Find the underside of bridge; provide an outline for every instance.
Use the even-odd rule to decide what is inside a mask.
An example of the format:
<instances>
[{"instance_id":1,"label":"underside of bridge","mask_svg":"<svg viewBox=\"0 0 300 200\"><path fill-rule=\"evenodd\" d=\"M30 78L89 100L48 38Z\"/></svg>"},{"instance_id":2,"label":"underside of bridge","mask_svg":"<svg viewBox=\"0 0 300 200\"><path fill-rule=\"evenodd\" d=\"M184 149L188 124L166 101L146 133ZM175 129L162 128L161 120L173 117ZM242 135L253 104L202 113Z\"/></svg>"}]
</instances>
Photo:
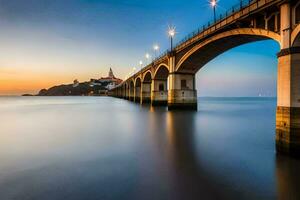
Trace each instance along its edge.
<instances>
[{"instance_id":1,"label":"underside of bridge","mask_svg":"<svg viewBox=\"0 0 300 200\"><path fill-rule=\"evenodd\" d=\"M235 47L248 43L267 39L270 39L257 36L250 36L244 35L242 36L234 36L223 38L214 42L208 44L198 50L190 56L189 55L188 59L183 62L178 69L178 72L182 71L183 72L191 72L195 73L210 61L217 57L219 55Z\"/></svg>"},{"instance_id":2,"label":"underside of bridge","mask_svg":"<svg viewBox=\"0 0 300 200\"><path fill-rule=\"evenodd\" d=\"M204 41L193 48L183 56L177 60L176 68L176 72L187 73L196 73L204 66L209 62L226 51L244 44L265 40L273 39L279 43L280 35L274 33L270 34L270 31L268 31L257 29L238 29L223 33L222 33L209 40ZM256 32L265 32L265 34L260 35L256 35L255 31ZM249 32L254 32L250 35Z\"/></svg>"}]
</instances>

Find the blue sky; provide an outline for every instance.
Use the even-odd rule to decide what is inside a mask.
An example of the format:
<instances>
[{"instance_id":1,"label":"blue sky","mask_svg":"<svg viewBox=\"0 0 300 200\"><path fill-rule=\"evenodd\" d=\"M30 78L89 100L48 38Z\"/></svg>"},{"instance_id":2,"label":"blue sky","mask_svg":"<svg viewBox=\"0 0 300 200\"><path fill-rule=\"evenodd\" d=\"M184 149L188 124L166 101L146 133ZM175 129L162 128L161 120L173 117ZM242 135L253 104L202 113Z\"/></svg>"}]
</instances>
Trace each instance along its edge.
<instances>
[{"instance_id":1,"label":"blue sky","mask_svg":"<svg viewBox=\"0 0 300 200\"><path fill-rule=\"evenodd\" d=\"M71 82L76 78L82 81L107 75L110 66L114 69L115 74L123 78L138 65L139 60L143 59L146 52L153 53L151 49L154 43L159 43L163 52L168 46L168 39L166 33L168 25L175 25L178 33L175 42L181 39L190 32L205 24L213 18L212 11L207 0L91 0L0 0L0 94L36 93L39 88L49 87L54 84L67 83ZM265 41L246 45L233 49L218 57L209 63L197 73L197 87L200 96L256 96L260 94L270 96L276 96L276 81L277 63L276 54L279 50L279 46L274 41ZM238 0L219 0L217 10L218 15L233 5L238 3Z\"/></svg>"}]
</instances>

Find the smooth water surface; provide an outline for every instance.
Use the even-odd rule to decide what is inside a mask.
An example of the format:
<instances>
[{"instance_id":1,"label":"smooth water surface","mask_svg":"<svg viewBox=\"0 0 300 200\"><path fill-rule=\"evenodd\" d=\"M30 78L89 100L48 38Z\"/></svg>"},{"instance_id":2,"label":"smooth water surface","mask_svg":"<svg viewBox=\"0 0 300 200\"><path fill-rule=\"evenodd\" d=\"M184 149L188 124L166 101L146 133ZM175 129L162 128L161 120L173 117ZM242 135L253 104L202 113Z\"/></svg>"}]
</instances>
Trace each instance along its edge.
<instances>
[{"instance_id":1,"label":"smooth water surface","mask_svg":"<svg viewBox=\"0 0 300 200\"><path fill-rule=\"evenodd\" d=\"M99 200L137 200L216 199L300 199L300 160L276 155L274 145L276 99L268 98L200 98L198 112L186 111L169 111L165 108L153 108L136 104L125 100L107 97L0 97L0 200L62 200L66 199Z\"/></svg>"}]
</instances>

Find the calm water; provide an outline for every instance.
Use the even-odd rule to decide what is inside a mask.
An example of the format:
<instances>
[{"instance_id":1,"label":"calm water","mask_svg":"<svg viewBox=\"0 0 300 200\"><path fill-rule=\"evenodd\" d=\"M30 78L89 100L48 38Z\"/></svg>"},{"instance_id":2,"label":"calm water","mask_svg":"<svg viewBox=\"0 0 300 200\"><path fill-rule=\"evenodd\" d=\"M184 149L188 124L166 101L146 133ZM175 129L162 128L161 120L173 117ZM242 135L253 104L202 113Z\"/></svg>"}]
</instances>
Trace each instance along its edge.
<instances>
[{"instance_id":1,"label":"calm water","mask_svg":"<svg viewBox=\"0 0 300 200\"><path fill-rule=\"evenodd\" d=\"M274 146L275 118L276 99L238 98L199 98L199 112L168 111L164 108L152 108L113 98L101 97L0 97L0 200L49 200L78 199L87 200L91 199L104 200L139 200L214 199L300 199L300 161L288 157L276 156Z\"/></svg>"}]
</instances>

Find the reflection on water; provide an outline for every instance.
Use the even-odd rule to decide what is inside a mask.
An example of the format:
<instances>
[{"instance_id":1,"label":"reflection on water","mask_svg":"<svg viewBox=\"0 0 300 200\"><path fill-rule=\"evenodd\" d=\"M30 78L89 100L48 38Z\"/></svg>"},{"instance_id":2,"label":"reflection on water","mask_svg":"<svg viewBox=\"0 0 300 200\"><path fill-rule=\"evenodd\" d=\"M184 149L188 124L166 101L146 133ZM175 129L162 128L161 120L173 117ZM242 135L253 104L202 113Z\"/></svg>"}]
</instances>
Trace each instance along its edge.
<instances>
[{"instance_id":1,"label":"reflection on water","mask_svg":"<svg viewBox=\"0 0 300 200\"><path fill-rule=\"evenodd\" d=\"M199 100L199 111L168 111L164 108L150 108L119 99L100 97L0 97L0 104L0 199L129 199L226 199L300 199L300 193L297 189L300 182L299 175L300 161L285 156L276 156L274 146L275 113L276 103L275 99L235 98L203 98Z\"/></svg>"},{"instance_id":2,"label":"reflection on water","mask_svg":"<svg viewBox=\"0 0 300 200\"><path fill-rule=\"evenodd\" d=\"M212 183L211 179L202 167L200 163L197 162L197 158L195 146L195 121L196 113L187 111L185 112L181 111L180 113L171 113L171 112L167 114L167 131L169 158L171 162L170 164L170 168L172 171L173 182L178 188L176 196L173 197L176 199L196 199L200 197L206 199L220 199L222 190ZM181 122L190 122L188 123L179 123Z\"/></svg>"},{"instance_id":3,"label":"reflection on water","mask_svg":"<svg viewBox=\"0 0 300 200\"><path fill-rule=\"evenodd\" d=\"M300 185L299 160L294 160L296 159L280 156L278 155L276 158L276 175L277 179L278 197L280 199L291 199L295 200L300 199L300 195L299 186Z\"/></svg>"}]
</instances>

